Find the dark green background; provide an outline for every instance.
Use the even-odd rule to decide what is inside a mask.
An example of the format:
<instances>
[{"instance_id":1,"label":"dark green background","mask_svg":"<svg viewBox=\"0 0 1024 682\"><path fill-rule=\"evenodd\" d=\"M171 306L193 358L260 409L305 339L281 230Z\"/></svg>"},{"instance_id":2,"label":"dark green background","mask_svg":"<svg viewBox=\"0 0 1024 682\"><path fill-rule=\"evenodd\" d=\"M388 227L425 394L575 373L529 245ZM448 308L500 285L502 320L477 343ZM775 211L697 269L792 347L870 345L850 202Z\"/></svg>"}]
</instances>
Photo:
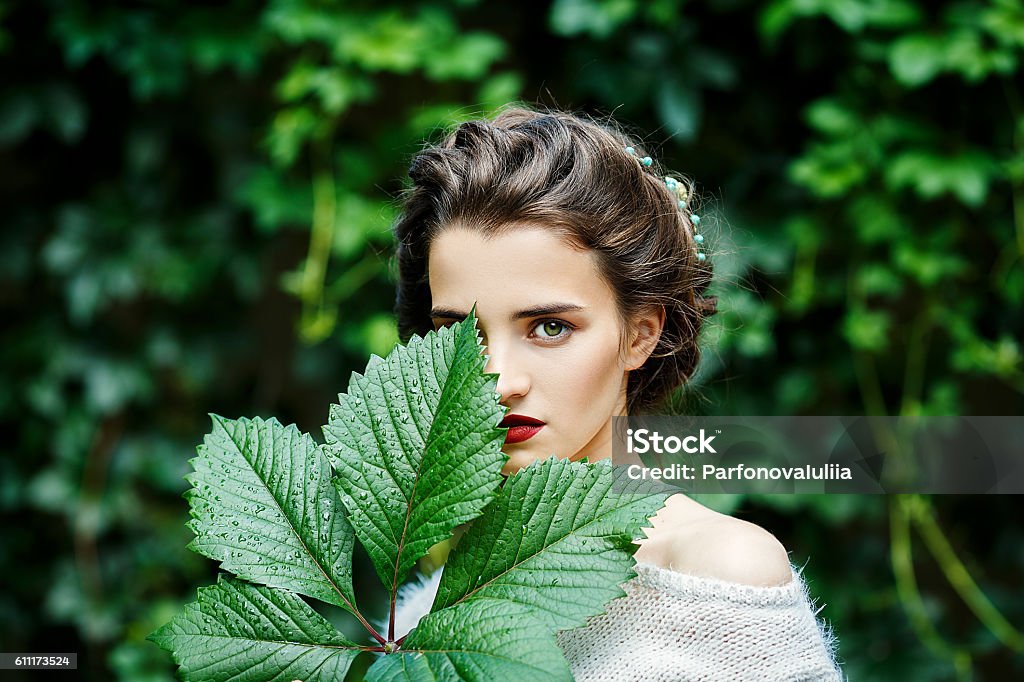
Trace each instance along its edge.
<instances>
[{"instance_id":1,"label":"dark green background","mask_svg":"<svg viewBox=\"0 0 1024 682\"><path fill-rule=\"evenodd\" d=\"M0 1L0 417L5 435L0 462L0 651L78 651L80 670L66 679L172 680L171 657L143 639L215 579L215 563L189 552L184 474L213 412L229 417L274 415L320 437L328 405L372 352L385 354L395 342L390 228L411 155L446 127L518 98L615 117L641 136L662 164L696 179L705 195L702 228L716 265L721 312L707 329L704 362L679 406L710 414L1023 414L1024 295L1024 3L995 2L567 0L543 3L397 2L125 3ZM838 635L846 673L855 680L1011 679L1024 676L1022 506L1015 497L902 498L765 496L704 500L771 529L789 549ZM357 589L380 618L385 605L363 555L357 555Z\"/></svg>"}]
</instances>

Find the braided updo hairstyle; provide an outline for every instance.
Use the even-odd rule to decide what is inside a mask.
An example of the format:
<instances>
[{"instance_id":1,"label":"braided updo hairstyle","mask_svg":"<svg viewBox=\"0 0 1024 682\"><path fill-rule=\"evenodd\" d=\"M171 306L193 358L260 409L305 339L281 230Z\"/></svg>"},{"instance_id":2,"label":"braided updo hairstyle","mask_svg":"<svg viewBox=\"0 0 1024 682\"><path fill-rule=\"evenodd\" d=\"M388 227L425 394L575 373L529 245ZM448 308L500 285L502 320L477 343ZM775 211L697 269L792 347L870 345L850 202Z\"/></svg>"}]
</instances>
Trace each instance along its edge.
<instances>
[{"instance_id":1,"label":"braided updo hairstyle","mask_svg":"<svg viewBox=\"0 0 1024 682\"><path fill-rule=\"evenodd\" d=\"M550 227L572 247L596 251L599 271L614 293L623 330L619 348L627 349L629 322L638 314L664 305L666 321L655 349L642 366L629 372L627 387L627 411L633 415L657 406L693 374L700 356L698 337L704 319L717 311L716 297L704 295L713 275L710 259L700 260L690 217L693 206L680 207L676 193L668 189L657 161L646 167L624 149L631 146L643 158L643 145L612 125L599 123L585 116L559 111L536 111L517 103L504 108L492 119L465 121L436 145L429 145L415 156L408 173L414 184L403 193L403 208L394 226L397 244L398 283L395 309L400 339L405 343L414 333L422 335L433 329L427 264L430 244L440 232L453 225L494 234L525 224Z\"/></svg>"}]
</instances>

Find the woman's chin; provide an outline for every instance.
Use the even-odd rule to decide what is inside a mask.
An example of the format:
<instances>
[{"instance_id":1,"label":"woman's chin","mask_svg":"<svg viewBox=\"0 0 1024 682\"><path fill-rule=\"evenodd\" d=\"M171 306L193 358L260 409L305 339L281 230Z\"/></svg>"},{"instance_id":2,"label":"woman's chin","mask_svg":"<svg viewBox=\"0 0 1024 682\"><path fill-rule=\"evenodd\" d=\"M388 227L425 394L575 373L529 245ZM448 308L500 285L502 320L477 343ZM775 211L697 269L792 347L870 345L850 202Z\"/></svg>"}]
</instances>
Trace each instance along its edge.
<instances>
[{"instance_id":1,"label":"woman's chin","mask_svg":"<svg viewBox=\"0 0 1024 682\"><path fill-rule=\"evenodd\" d=\"M546 456L541 456L535 453L517 448L507 448L504 453L510 457L503 467L501 473L506 476L513 474L534 462L539 460L546 459Z\"/></svg>"}]
</instances>

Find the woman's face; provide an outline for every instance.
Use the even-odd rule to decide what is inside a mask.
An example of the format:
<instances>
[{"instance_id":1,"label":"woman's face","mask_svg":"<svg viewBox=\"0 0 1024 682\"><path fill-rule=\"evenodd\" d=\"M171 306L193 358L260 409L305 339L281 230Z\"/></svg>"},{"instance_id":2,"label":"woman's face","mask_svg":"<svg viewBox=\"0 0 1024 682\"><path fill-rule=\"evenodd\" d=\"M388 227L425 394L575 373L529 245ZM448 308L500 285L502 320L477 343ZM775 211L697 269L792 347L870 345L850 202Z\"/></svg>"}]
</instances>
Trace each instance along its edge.
<instances>
[{"instance_id":1,"label":"woman's face","mask_svg":"<svg viewBox=\"0 0 1024 682\"><path fill-rule=\"evenodd\" d=\"M592 461L611 457L611 417L626 414L627 357L620 359L619 346L621 327L612 290L599 274L592 253L571 248L549 229L525 226L488 239L481 232L452 227L435 237L429 253L428 269L434 329L464 319L476 301L478 322L489 359L485 371L500 374L496 388L510 415L522 415L543 422L543 426L524 441L508 442L529 434L529 429L511 429L503 450L510 457L502 473L511 474L534 461L553 455L578 460L586 456Z\"/></svg>"}]
</instances>

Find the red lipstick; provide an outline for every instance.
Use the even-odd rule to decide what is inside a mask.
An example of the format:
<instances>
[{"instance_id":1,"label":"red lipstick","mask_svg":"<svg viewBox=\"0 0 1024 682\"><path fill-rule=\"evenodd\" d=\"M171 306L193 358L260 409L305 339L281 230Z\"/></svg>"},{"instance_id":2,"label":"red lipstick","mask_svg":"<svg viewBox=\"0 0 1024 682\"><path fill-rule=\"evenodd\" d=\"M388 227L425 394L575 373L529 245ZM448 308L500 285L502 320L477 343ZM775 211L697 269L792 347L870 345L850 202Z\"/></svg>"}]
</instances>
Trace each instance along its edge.
<instances>
[{"instance_id":1,"label":"red lipstick","mask_svg":"<svg viewBox=\"0 0 1024 682\"><path fill-rule=\"evenodd\" d=\"M518 443L527 440L532 437L542 429L545 424L544 422L524 415L512 414L507 414L499 425L499 427L508 428L505 441L506 444Z\"/></svg>"}]
</instances>

